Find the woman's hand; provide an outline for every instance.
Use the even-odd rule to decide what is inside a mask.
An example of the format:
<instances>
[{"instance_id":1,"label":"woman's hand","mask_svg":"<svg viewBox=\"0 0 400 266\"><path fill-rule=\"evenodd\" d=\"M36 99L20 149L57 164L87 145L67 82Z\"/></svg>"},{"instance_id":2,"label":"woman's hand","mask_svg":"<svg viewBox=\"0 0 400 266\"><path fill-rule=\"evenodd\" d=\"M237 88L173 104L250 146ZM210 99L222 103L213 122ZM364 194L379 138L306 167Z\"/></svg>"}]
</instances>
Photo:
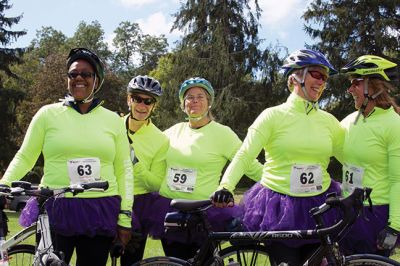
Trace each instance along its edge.
<instances>
[{"instance_id":1,"label":"woman's hand","mask_svg":"<svg viewBox=\"0 0 400 266\"><path fill-rule=\"evenodd\" d=\"M228 190L224 188L223 189L215 191L211 196L210 199L215 207L221 208L228 207L233 207L234 205L234 201L233 194Z\"/></svg>"}]
</instances>

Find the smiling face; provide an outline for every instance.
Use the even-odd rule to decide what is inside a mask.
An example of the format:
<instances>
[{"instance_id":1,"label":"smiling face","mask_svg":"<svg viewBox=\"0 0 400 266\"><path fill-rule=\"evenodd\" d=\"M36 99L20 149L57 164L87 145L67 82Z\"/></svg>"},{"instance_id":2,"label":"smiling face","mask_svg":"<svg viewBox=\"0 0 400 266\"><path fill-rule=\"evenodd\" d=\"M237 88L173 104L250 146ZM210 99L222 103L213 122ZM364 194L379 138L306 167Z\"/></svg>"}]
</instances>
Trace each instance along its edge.
<instances>
[{"instance_id":1,"label":"smiling face","mask_svg":"<svg viewBox=\"0 0 400 266\"><path fill-rule=\"evenodd\" d=\"M209 108L209 100L207 96L207 93L203 88L199 87L192 87L185 93L184 100L184 110L186 114L190 117L197 118L195 117L200 117L205 114L208 110Z\"/></svg>"},{"instance_id":2,"label":"smiling face","mask_svg":"<svg viewBox=\"0 0 400 266\"><path fill-rule=\"evenodd\" d=\"M143 121L147 119L151 114L155 106L155 102L156 102L155 98L146 94L140 93L136 93L132 94L127 95L127 101L129 108L130 106L131 113L133 118L139 121Z\"/></svg>"},{"instance_id":3,"label":"smiling face","mask_svg":"<svg viewBox=\"0 0 400 266\"><path fill-rule=\"evenodd\" d=\"M81 59L79 59L72 63L67 73L71 73L75 78L70 75L68 78L68 88L71 94L75 100L80 101L86 99L91 94L93 89L95 76L94 75L94 70L92 66L86 61ZM89 77L84 74L81 75L81 73L93 73ZM75 76L76 73L79 73L79 75ZM84 76L86 77L82 77L82 75Z\"/></svg>"},{"instance_id":4,"label":"smiling face","mask_svg":"<svg viewBox=\"0 0 400 266\"><path fill-rule=\"evenodd\" d=\"M354 100L354 104L356 109L360 109L363 103L365 98L364 93L364 79L362 78L354 78L350 80L351 84L347 91L351 94Z\"/></svg>"},{"instance_id":5,"label":"smiling face","mask_svg":"<svg viewBox=\"0 0 400 266\"><path fill-rule=\"evenodd\" d=\"M325 88L327 79L328 79L328 74L326 69L322 67L316 66L309 66L308 69L307 73L305 76L304 82L305 86L305 89L308 95L309 100L312 101L318 101L322 93ZM301 86L298 82L297 86L294 87L294 91L300 96L306 99L307 97L305 97L304 93L301 88Z\"/></svg>"}]
</instances>

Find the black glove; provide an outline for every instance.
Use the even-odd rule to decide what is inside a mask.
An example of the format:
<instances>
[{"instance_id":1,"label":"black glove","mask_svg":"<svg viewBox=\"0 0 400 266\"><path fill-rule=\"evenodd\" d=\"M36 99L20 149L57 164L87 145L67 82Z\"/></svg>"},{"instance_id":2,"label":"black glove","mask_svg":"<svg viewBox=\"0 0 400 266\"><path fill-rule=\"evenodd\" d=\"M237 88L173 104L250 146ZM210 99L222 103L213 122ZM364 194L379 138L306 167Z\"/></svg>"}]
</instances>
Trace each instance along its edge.
<instances>
[{"instance_id":1,"label":"black glove","mask_svg":"<svg viewBox=\"0 0 400 266\"><path fill-rule=\"evenodd\" d=\"M386 226L378 235L377 240L377 244L378 248L383 249L389 250L393 249L396 243L399 232L396 230L388 226Z\"/></svg>"},{"instance_id":2,"label":"black glove","mask_svg":"<svg viewBox=\"0 0 400 266\"><path fill-rule=\"evenodd\" d=\"M119 258L123 253L124 251L124 247L121 241L116 240L118 241L113 242L112 246L110 248L110 256L115 258Z\"/></svg>"},{"instance_id":3,"label":"black glove","mask_svg":"<svg viewBox=\"0 0 400 266\"><path fill-rule=\"evenodd\" d=\"M144 240L147 238L139 231L135 231L132 231L132 236L130 240L126 246L125 249L127 252L133 253L137 252L135 251L141 248L139 247L145 243Z\"/></svg>"},{"instance_id":4,"label":"black glove","mask_svg":"<svg viewBox=\"0 0 400 266\"><path fill-rule=\"evenodd\" d=\"M216 191L212 194L210 198L213 201L211 202L220 203L230 203L230 202L234 203L234 201L233 194L228 190L224 188L223 189Z\"/></svg>"}]
</instances>

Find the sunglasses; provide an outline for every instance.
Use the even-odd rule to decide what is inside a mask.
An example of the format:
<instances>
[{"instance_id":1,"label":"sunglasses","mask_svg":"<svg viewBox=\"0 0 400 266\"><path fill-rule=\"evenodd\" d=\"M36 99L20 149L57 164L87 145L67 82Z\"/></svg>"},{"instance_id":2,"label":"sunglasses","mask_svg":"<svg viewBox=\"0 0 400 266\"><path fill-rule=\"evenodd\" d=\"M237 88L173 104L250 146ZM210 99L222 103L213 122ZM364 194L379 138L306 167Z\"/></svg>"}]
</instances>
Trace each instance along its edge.
<instances>
[{"instance_id":1,"label":"sunglasses","mask_svg":"<svg viewBox=\"0 0 400 266\"><path fill-rule=\"evenodd\" d=\"M311 76L312 77L315 79L321 80L325 82L327 81L328 77L329 76L325 75L318 71L314 71L310 70L308 72Z\"/></svg>"},{"instance_id":2,"label":"sunglasses","mask_svg":"<svg viewBox=\"0 0 400 266\"><path fill-rule=\"evenodd\" d=\"M362 78L353 78L355 79L351 79L350 83L351 81L351 86L359 86L361 82L361 81L365 80Z\"/></svg>"},{"instance_id":3,"label":"sunglasses","mask_svg":"<svg viewBox=\"0 0 400 266\"><path fill-rule=\"evenodd\" d=\"M80 76L85 79L88 78L94 77L95 75L95 73L91 72L68 72L67 75L70 79L74 79L78 77L79 76Z\"/></svg>"},{"instance_id":4,"label":"sunglasses","mask_svg":"<svg viewBox=\"0 0 400 266\"><path fill-rule=\"evenodd\" d=\"M143 98L139 96L135 95L132 95L131 97L133 101L133 102L138 103L142 103L142 102L146 105L151 105L155 103L157 101L153 98Z\"/></svg>"}]
</instances>

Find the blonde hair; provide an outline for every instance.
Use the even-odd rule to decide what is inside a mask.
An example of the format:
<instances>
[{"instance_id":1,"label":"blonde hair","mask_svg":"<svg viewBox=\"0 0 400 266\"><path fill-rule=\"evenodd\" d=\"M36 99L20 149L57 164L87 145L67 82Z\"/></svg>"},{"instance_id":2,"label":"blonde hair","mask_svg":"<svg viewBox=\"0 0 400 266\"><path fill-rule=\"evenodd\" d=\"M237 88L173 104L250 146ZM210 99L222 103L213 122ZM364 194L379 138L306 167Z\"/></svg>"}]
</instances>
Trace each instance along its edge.
<instances>
[{"instance_id":1,"label":"blonde hair","mask_svg":"<svg viewBox=\"0 0 400 266\"><path fill-rule=\"evenodd\" d=\"M378 95L375 99L375 105L380 108L385 109L389 109L392 105L393 107L398 114L400 110L399 106L395 103L394 99L390 96L390 93L394 91L394 86L390 83L381 79L375 78L370 78L369 83L369 88L371 89L371 93L370 94L372 95L381 90L382 90L382 93Z\"/></svg>"}]
</instances>

